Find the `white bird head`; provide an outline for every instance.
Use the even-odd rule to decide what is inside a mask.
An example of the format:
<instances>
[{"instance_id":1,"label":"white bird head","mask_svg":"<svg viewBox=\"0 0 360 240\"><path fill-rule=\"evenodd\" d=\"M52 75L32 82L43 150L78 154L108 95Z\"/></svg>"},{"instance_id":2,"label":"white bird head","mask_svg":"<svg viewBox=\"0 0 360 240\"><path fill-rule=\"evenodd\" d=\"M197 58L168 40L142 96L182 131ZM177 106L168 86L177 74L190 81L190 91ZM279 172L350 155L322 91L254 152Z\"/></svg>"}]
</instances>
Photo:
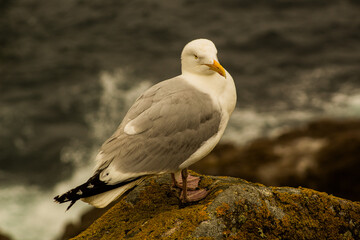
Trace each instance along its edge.
<instances>
[{"instance_id":1,"label":"white bird head","mask_svg":"<svg viewBox=\"0 0 360 240\"><path fill-rule=\"evenodd\" d=\"M197 39L188 43L184 48L181 55L182 71L184 73L186 72L195 74L204 75L220 74L222 76L226 78L226 72L224 68L219 64L217 56L217 50L213 42L209 40L205 39Z\"/></svg>"}]
</instances>

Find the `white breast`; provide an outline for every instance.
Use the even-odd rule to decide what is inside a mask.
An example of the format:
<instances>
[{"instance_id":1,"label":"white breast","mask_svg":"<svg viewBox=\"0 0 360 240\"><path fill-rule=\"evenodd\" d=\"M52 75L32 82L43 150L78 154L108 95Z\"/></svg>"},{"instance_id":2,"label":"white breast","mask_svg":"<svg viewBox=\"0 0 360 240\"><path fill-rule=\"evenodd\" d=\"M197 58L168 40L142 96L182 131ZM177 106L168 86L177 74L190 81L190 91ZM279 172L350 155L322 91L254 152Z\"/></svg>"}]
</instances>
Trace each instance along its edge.
<instances>
[{"instance_id":1,"label":"white breast","mask_svg":"<svg viewBox=\"0 0 360 240\"><path fill-rule=\"evenodd\" d=\"M235 107L236 103L236 91L234 83L231 76L228 72L226 79L219 75L220 74L216 74L209 76L202 76L187 74L183 76L187 82L195 87L199 90L208 94L211 98L215 107L221 111L221 120L218 133L209 139L194 153L183 163L180 165L180 169L184 169L205 157L209 153L210 153L220 140L224 132L228 122L229 118Z\"/></svg>"}]
</instances>

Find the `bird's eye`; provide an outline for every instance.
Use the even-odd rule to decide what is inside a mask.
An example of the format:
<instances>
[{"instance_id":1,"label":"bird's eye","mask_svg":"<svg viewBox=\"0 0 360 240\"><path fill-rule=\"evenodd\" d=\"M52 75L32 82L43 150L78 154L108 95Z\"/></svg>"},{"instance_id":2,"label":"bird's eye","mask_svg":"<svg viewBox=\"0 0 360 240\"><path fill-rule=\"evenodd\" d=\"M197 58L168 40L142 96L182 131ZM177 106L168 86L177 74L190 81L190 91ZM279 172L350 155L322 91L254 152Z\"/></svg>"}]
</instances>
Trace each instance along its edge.
<instances>
[{"instance_id":1,"label":"bird's eye","mask_svg":"<svg viewBox=\"0 0 360 240\"><path fill-rule=\"evenodd\" d=\"M198 59L198 56L196 55L193 56L195 57L193 58Z\"/></svg>"}]
</instances>

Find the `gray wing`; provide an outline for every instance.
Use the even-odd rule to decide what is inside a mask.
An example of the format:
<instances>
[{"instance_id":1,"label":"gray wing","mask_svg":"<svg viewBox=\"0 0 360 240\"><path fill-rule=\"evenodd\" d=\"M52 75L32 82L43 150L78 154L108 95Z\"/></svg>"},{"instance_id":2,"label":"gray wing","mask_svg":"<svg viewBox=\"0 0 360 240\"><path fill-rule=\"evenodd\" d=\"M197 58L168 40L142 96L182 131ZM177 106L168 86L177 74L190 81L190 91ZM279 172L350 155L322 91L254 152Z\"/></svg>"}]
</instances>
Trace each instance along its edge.
<instances>
[{"instance_id":1,"label":"gray wing","mask_svg":"<svg viewBox=\"0 0 360 240\"><path fill-rule=\"evenodd\" d=\"M134 105L129 110L116 132L103 145L101 149L103 168L107 166L112 162L112 166L121 172L126 173L177 171L179 166L201 146L206 141L218 132L221 119L221 112L214 105L209 95L199 91L178 77L160 83L155 85L138 98ZM127 134L125 129L128 124L133 127L134 134Z\"/></svg>"}]
</instances>

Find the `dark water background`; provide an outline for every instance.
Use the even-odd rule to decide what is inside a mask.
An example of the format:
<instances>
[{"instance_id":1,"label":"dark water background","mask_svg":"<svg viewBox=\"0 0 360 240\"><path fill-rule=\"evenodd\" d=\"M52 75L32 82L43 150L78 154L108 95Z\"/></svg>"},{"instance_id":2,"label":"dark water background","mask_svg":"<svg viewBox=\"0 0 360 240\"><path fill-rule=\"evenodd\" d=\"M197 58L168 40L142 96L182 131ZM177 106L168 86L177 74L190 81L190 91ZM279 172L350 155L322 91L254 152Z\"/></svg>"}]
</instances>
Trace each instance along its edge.
<instances>
[{"instance_id":1,"label":"dark water background","mask_svg":"<svg viewBox=\"0 0 360 240\"><path fill-rule=\"evenodd\" d=\"M209 38L217 45L221 64L232 74L237 86L239 112L234 119L252 113L249 122L260 121L271 116L273 123L282 118L278 125L290 126L315 117L360 117L360 5L358 1L322 0L229 1L197 1L181 0L169 1L135 0L131 1L69 0L60 1L46 0L1 0L0 5L0 188L7 189L14 187L35 187L40 192L51 192L58 183L70 178L79 167L76 160L63 160L70 145L82 151L81 158L91 157L94 145L99 146L117 125L128 104L124 104L124 98L133 99L139 91L133 90L148 86L143 81L154 83L180 74L180 54L183 47L188 41L198 38ZM231 130L232 139L241 139L241 143L248 141L247 135L237 135L236 129L248 128L234 120ZM106 94L110 95L122 102L117 104L119 115L112 115L113 108L107 108ZM121 75L121 83L106 80L106 74ZM250 130L256 132L251 137L262 136L265 122L261 126L261 131ZM39 239L50 235L37 230ZM122 88L120 92L111 92L111 86ZM13 235L22 236L13 226L11 230ZM0 227L11 225L1 218ZM90 159L81 159L86 165Z\"/></svg>"}]
</instances>

